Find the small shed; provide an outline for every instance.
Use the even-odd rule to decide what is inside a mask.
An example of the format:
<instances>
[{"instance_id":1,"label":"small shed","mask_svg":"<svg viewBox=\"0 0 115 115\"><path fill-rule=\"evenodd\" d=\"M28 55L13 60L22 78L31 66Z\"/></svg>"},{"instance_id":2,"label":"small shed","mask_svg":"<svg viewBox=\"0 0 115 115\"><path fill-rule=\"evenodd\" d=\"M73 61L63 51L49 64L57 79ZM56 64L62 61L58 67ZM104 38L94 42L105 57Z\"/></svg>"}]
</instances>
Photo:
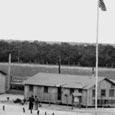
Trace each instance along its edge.
<instances>
[{"instance_id":1,"label":"small shed","mask_svg":"<svg viewBox=\"0 0 115 115\"><path fill-rule=\"evenodd\" d=\"M7 74L5 72L1 71L0 72L0 94L7 92L6 91L6 80Z\"/></svg>"}]
</instances>

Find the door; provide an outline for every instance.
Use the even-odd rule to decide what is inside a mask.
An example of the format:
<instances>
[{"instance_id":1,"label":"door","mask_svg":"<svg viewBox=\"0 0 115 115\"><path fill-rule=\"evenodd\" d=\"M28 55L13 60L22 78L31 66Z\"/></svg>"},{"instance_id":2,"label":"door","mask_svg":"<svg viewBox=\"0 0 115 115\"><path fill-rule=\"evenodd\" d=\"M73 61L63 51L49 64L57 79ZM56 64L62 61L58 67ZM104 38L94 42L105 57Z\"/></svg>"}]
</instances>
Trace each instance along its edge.
<instances>
[{"instance_id":1,"label":"door","mask_svg":"<svg viewBox=\"0 0 115 115\"><path fill-rule=\"evenodd\" d=\"M60 100L61 100L61 87L58 87L57 95L57 99Z\"/></svg>"}]
</instances>

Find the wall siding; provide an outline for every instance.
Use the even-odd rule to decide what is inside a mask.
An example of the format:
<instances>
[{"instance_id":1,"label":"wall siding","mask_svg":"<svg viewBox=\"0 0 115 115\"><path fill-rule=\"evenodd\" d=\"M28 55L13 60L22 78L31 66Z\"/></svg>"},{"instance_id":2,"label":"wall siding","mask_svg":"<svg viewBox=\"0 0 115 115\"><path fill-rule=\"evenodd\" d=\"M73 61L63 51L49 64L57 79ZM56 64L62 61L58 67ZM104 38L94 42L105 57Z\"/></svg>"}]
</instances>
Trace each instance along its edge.
<instances>
[{"instance_id":1,"label":"wall siding","mask_svg":"<svg viewBox=\"0 0 115 115\"><path fill-rule=\"evenodd\" d=\"M70 94L69 96L70 90L67 88L62 88L62 104L67 104L71 103L71 98L69 101L70 96ZM68 94L68 96L65 95Z\"/></svg>"},{"instance_id":2,"label":"wall siding","mask_svg":"<svg viewBox=\"0 0 115 115\"><path fill-rule=\"evenodd\" d=\"M49 102L56 103L57 101L57 88L53 87L50 87L49 90Z\"/></svg>"},{"instance_id":3,"label":"wall siding","mask_svg":"<svg viewBox=\"0 0 115 115\"><path fill-rule=\"evenodd\" d=\"M24 90L24 98L28 100L29 96L29 86L27 85L25 85Z\"/></svg>"},{"instance_id":4,"label":"wall siding","mask_svg":"<svg viewBox=\"0 0 115 115\"><path fill-rule=\"evenodd\" d=\"M87 106L87 90L83 90L82 93L82 100L81 104L84 106Z\"/></svg>"},{"instance_id":5,"label":"wall siding","mask_svg":"<svg viewBox=\"0 0 115 115\"><path fill-rule=\"evenodd\" d=\"M27 99L28 101L29 97L33 95L33 91L30 91L29 89L29 85L25 85L24 91L24 95L25 99Z\"/></svg>"},{"instance_id":6,"label":"wall siding","mask_svg":"<svg viewBox=\"0 0 115 115\"><path fill-rule=\"evenodd\" d=\"M30 93L29 89L29 85L25 85L25 92L24 90L25 93L24 94L26 99L28 99L31 95L36 96L38 97L40 101L45 102L47 102L56 103L57 99L57 88L53 87L48 87L48 93L45 93L44 90L44 86L33 86L33 92L31 91Z\"/></svg>"},{"instance_id":7,"label":"wall siding","mask_svg":"<svg viewBox=\"0 0 115 115\"><path fill-rule=\"evenodd\" d=\"M48 93L45 93L44 90L44 86L34 86L33 88L33 92L30 92L29 89L29 85L25 85L25 98L27 98L33 94L34 96L38 96L39 100L43 102L56 103L60 101L57 98L58 96L57 91L58 93L58 88L56 87L48 87ZM95 97L92 97L92 90L94 89L94 85L93 87L89 88L91 89L85 90L83 88L82 93L82 99L81 104L85 106L94 106L94 103ZM110 97L109 92L109 91L111 88L112 83L105 79L106 80L101 81L98 85L98 99L101 99L102 98L101 95L101 89L106 89L106 97L102 97L104 98L102 99L110 99L115 100L115 95L114 97ZM70 88L61 88L61 98L60 102L63 104L71 105L72 103L72 95L70 93ZM80 90L76 89L75 88L74 92L78 92ZM113 85L113 89L115 90L115 85ZM66 94L69 96L64 95ZM115 91L114 92L115 94Z\"/></svg>"},{"instance_id":8,"label":"wall siding","mask_svg":"<svg viewBox=\"0 0 115 115\"><path fill-rule=\"evenodd\" d=\"M104 80L102 81L98 84L98 90L97 91L98 91L98 99L107 99L108 101L109 99L114 99L115 100L115 96L114 97L111 97L109 96L109 91L111 88L112 83L106 80ZM95 100L95 97L92 97L92 91L94 89L94 87L91 88L88 90L88 99L87 98L88 106L94 106L93 100ZM104 97L101 96L101 89L105 89L106 90L106 96ZM115 85L113 89L115 90ZM115 92L114 92L115 93ZM115 94L114 95L115 95Z\"/></svg>"},{"instance_id":9,"label":"wall siding","mask_svg":"<svg viewBox=\"0 0 115 115\"><path fill-rule=\"evenodd\" d=\"M70 93L70 88L62 88L62 93L63 91L62 96L62 104L66 104L69 105L67 104L72 105L72 95ZM78 89L74 89L74 92L78 93ZM65 96L65 94L68 94L68 96ZM82 103L82 102L81 101L81 103Z\"/></svg>"},{"instance_id":10,"label":"wall siding","mask_svg":"<svg viewBox=\"0 0 115 115\"><path fill-rule=\"evenodd\" d=\"M5 93L6 89L6 76L5 76L1 74L0 75L0 93Z\"/></svg>"}]
</instances>

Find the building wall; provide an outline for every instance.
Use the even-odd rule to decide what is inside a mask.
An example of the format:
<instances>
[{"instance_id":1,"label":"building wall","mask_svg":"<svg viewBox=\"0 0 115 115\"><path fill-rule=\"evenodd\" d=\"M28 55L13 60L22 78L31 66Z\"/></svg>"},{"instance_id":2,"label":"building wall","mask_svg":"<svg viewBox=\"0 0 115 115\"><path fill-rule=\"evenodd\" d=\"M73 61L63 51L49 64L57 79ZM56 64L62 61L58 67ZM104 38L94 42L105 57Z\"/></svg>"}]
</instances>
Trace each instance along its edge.
<instances>
[{"instance_id":1,"label":"building wall","mask_svg":"<svg viewBox=\"0 0 115 115\"><path fill-rule=\"evenodd\" d=\"M48 93L45 93L44 90L44 86L33 86L33 91L30 91L30 85L25 85L25 89L24 93L25 99L28 99L31 95L36 96L38 97L40 101L44 102L59 103L70 105L72 105L72 94L70 94L70 88L61 88L61 100L58 100L58 88L56 87L48 87ZM86 102L86 94L84 90L83 94L83 98L81 104L85 104ZM78 89L74 89L74 92L77 92L75 93L79 92Z\"/></svg>"},{"instance_id":2,"label":"building wall","mask_svg":"<svg viewBox=\"0 0 115 115\"><path fill-rule=\"evenodd\" d=\"M111 99L115 100L115 85L114 85L110 82L106 80L101 81L98 85L98 100L113 100ZM89 89L88 92L87 100L88 106L94 106L95 102L94 103L95 97L96 96L92 96L93 94L92 95L92 90L96 89L93 87ZM110 97L109 92L110 89L114 89L114 97ZM101 96L101 90L104 89L106 90L106 96ZM105 104L104 103L104 105L105 105Z\"/></svg>"},{"instance_id":3,"label":"building wall","mask_svg":"<svg viewBox=\"0 0 115 115\"><path fill-rule=\"evenodd\" d=\"M48 87L48 93L45 93L44 91L44 87L41 88L43 89L41 93L42 93L42 99L40 99L44 102L50 102L48 103L52 102L50 103L56 103L57 101L57 88L55 87ZM41 95L40 93L39 96Z\"/></svg>"},{"instance_id":4,"label":"building wall","mask_svg":"<svg viewBox=\"0 0 115 115\"><path fill-rule=\"evenodd\" d=\"M28 99L30 95L38 96L40 101L44 102L48 102L55 103L59 102L58 97L58 88L56 87L48 87L48 93L45 93L44 90L44 86L33 86L33 91L30 91L29 88L30 86L29 85L25 85L25 98ZM98 85L98 99L101 100L101 99L106 100L115 100L115 85L111 85L113 84L107 80L105 80L101 81ZM89 89L87 90L82 89L82 95L81 104L85 106L94 106L94 104L95 96L91 96L94 94L92 94L92 90L96 89L94 87L94 86ZM70 88L61 88L61 98L60 102L63 104L67 104L71 105L72 103L72 94L70 94ZM106 96L104 97L101 96L101 89L105 89L106 91ZM114 97L110 97L109 92L110 89L114 89ZM79 89L74 89L74 92L78 92L79 94ZM66 93L67 95L67 96L65 95ZM115 103L113 104L114 106L115 104Z\"/></svg>"},{"instance_id":5,"label":"building wall","mask_svg":"<svg viewBox=\"0 0 115 115\"><path fill-rule=\"evenodd\" d=\"M25 85L24 90L24 98L28 100L29 98L33 93L34 92L29 91L29 85Z\"/></svg>"},{"instance_id":6,"label":"building wall","mask_svg":"<svg viewBox=\"0 0 115 115\"><path fill-rule=\"evenodd\" d=\"M83 90L82 93L82 100L81 104L84 106L87 106L87 90Z\"/></svg>"},{"instance_id":7,"label":"building wall","mask_svg":"<svg viewBox=\"0 0 115 115\"><path fill-rule=\"evenodd\" d=\"M57 88L55 87L50 87L49 94L49 101L55 103L57 102Z\"/></svg>"},{"instance_id":8,"label":"building wall","mask_svg":"<svg viewBox=\"0 0 115 115\"><path fill-rule=\"evenodd\" d=\"M71 93L70 95L70 88L62 88L62 104L67 104L72 105L72 104L73 98L72 100L73 97ZM82 104L82 105L86 103L85 100L86 102L86 96L85 91L82 90L81 94L82 92L81 101L80 103ZM80 89L74 89L75 94L76 93L80 93L79 90ZM68 95L65 95L66 94ZM82 96L83 96L83 97L82 98ZM80 97L79 96L79 98L80 98Z\"/></svg>"},{"instance_id":9,"label":"building wall","mask_svg":"<svg viewBox=\"0 0 115 115\"><path fill-rule=\"evenodd\" d=\"M6 86L6 76L0 73L0 93L5 93L6 89L5 90Z\"/></svg>"},{"instance_id":10,"label":"building wall","mask_svg":"<svg viewBox=\"0 0 115 115\"><path fill-rule=\"evenodd\" d=\"M65 92L66 94L68 90L68 93L70 93L70 90L68 89L62 88L61 91L61 100L58 100L58 88L54 87L48 87L48 93L45 93L44 90L44 86L33 86L33 91L28 90L30 89L30 85L25 85L25 89L24 94L26 99L28 99L31 95L36 96L38 97L40 101L45 102L58 103L59 102L65 104L72 104L72 95L69 94L68 97L65 96Z\"/></svg>"},{"instance_id":11,"label":"building wall","mask_svg":"<svg viewBox=\"0 0 115 115\"><path fill-rule=\"evenodd\" d=\"M25 89L24 94L26 99L28 99L31 95L36 96L38 97L40 101L45 102L49 102L56 103L57 99L57 88L55 87L48 87L48 93L45 93L44 90L44 86L33 86L33 91L30 91L29 89L30 85L25 85Z\"/></svg>"},{"instance_id":12,"label":"building wall","mask_svg":"<svg viewBox=\"0 0 115 115\"><path fill-rule=\"evenodd\" d=\"M72 99L70 95L70 90L67 88L62 88L62 97L61 95L62 100L62 104L70 104L72 101Z\"/></svg>"},{"instance_id":13,"label":"building wall","mask_svg":"<svg viewBox=\"0 0 115 115\"><path fill-rule=\"evenodd\" d=\"M92 89L87 90L87 106L92 106L93 104L93 103L92 90L95 88L90 88Z\"/></svg>"}]
</instances>

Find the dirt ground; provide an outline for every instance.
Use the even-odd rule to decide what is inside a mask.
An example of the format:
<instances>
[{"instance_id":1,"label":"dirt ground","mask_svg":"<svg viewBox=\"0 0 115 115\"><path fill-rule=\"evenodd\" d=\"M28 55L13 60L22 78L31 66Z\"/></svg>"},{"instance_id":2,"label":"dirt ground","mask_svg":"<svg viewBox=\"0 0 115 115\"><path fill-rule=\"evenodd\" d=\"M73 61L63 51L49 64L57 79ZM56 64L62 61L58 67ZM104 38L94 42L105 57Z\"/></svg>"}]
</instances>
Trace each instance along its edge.
<instances>
[{"instance_id":1,"label":"dirt ground","mask_svg":"<svg viewBox=\"0 0 115 115\"><path fill-rule=\"evenodd\" d=\"M33 110L32 113L32 114L31 113L28 109L28 103L24 105L18 104L14 104L13 101L14 100L18 98L23 99L23 95L17 95L7 94L4 94L0 95L0 115L32 115L37 115L37 110ZM52 105L46 104L42 104L42 107L38 107L40 108L38 109L40 113L39 115L45 115L46 112L46 115L95 115L95 109L93 108L82 109L74 108L73 109L69 106L62 106L51 104ZM98 115L115 115L115 108L99 108L97 114ZM23 112L23 108L25 109L25 113ZM9 101L8 102L7 97L9 97Z\"/></svg>"}]
</instances>

